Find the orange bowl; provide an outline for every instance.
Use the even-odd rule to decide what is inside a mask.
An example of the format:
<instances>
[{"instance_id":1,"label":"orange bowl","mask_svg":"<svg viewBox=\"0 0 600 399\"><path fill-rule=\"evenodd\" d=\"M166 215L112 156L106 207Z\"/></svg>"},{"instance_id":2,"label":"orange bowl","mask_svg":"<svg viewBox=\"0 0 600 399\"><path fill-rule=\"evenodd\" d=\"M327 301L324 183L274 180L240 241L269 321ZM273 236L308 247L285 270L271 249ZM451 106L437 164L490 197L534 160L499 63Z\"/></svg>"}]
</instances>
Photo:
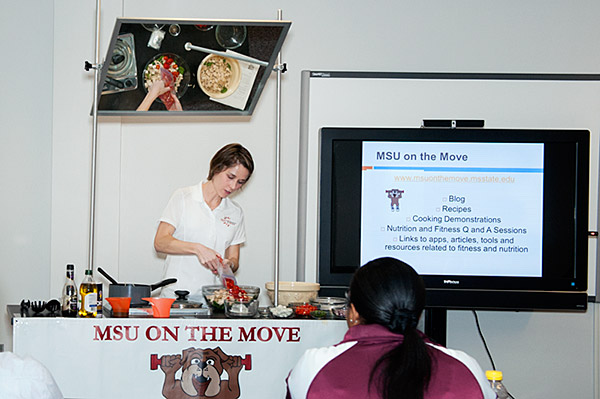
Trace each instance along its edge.
<instances>
[{"instance_id":1,"label":"orange bowl","mask_svg":"<svg viewBox=\"0 0 600 399\"><path fill-rule=\"evenodd\" d=\"M152 306L153 313L153 317L158 318L166 318L170 317L170 313L171 307L176 298L159 298L149 297L147 298L140 298L149 302Z\"/></svg>"},{"instance_id":2,"label":"orange bowl","mask_svg":"<svg viewBox=\"0 0 600 399\"><path fill-rule=\"evenodd\" d=\"M109 297L105 299L111 304L113 315L115 317L128 317L131 300L131 297Z\"/></svg>"}]
</instances>

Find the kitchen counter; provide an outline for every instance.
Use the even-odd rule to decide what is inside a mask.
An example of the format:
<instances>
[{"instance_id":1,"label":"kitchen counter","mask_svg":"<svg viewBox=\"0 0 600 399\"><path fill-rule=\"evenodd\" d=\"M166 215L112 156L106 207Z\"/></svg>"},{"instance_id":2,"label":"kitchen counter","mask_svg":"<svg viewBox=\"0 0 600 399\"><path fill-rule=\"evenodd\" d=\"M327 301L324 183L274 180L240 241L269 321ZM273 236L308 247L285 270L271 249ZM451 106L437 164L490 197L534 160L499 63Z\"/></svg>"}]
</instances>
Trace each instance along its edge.
<instances>
[{"instance_id":1,"label":"kitchen counter","mask_svg":"<svg viewBox=\"0 0 600 399\"><path fill-rule=\"evenodd\" d=\"M347 330L345 320L279 319L228 319L221 316L209 316L190 318L109 318L20 317L18 304L6 306L13 319L13 350L17 355L34 357L45 365L53 375L65 398L152 397L169 397L182 390L193 398L195 390L214 389L229 389L240 393L235 397L254 398L258 397L273 398L285 397L285 378L304 351L309 348L331 345L340 341ZM201 375L197 363L213 371L213 382L203 385L193 381L192 374ZM171 387L163 394L163 386Z\"/></svg>"}]
</instances>

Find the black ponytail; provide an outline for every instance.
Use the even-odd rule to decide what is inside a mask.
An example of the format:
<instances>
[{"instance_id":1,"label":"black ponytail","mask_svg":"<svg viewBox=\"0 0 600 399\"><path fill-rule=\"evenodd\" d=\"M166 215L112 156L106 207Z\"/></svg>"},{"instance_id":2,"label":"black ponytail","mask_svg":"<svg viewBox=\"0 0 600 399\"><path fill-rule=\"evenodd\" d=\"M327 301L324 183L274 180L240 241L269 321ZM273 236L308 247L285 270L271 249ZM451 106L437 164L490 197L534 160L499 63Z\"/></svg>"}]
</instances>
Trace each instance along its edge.
<instances>
[{"instance_id":1,"label":"black ponytail","mask_svg":"<svg viewBox=\"0 0 600 399\"><path fill-rule=\"evenodd\" d=\"M425 303L425 287L422 279L409 265L394 258L381 258L369 262L355 273L350 288L350 301L354 306L365 324L380 324L395 332L404 336L403 342L382 356L375 364L370 374L370 388L376 388L383 399L390 399L400 396L407 399L423 399L431 374L432 363L427 346L416 328Z\"/></svg>"}]
</instances>

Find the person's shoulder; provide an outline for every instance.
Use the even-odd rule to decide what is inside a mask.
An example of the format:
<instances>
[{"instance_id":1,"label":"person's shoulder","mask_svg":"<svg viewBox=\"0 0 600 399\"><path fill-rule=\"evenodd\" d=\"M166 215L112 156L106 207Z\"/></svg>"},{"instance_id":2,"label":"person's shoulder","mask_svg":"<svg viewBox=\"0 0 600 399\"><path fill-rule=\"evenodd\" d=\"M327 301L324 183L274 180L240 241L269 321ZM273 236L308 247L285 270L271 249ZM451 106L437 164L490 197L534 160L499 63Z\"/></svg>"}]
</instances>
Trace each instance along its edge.
<instances>
[{"instance_id":1,"label":"person's shoulder","mask_svg":"<svg viewBox=\"0 0 600 399\"><path fill-rule=\"evenodd\" d=\"M224 201L225 209L229 210L230 211L236 212L240 214L243 214L243 210L241 206L234 200L230 198L224 198L223 201Z\"/></svg>"},{"instance_id":2,"label":"person's shoulder","mask_svg":"<svg viewBox=\"0 0 600 399\"><path fill-rule=\"evenodd\" d=\"M430 342L426 343L435 350L431 352L434 360L446 374L451 373L455 382L459 382L465 390L469 382L479 385L477 389L484 398L488 398L495 397L487 381L484 373L476 359L461 350L451 349Z\"/></svg>"},{"instance_id":3,"label":"person's shoulder","mask_svg":"<svg viewBox=\"0 0 600 399\"><path fill-rule=\"evenodd\" d=\"M196 185L192 185L178 188L173 192L172 197L178 197L185 198L189 197L194 198L199 195L201 195L201 188L199 184L194 184Z\"/></svg>"},{"instance_id":4,"label":"person's shoulder","mask_svg":"<svg viewBox=\"0 0 600 399\"><path fill-rule=\"evenodd\" d=\"M315 367L319 369L332 360L348 350L358 343L356 341L351 341L347 342L343 342L335 345L324 347L310 348L305 351L299 362L302 366L301 367L315 368Z\"/></svg>"},{"instance_id":5,"label":"person's shoulder","mask_svg":"<svg viewBox=\"0 0 600 399\"><path fill-rule=\"evenodd\" d=\"M438 351L438 353L443 354L449 357L464 363L476 362L474 358L469 355L465 352L457 349L451 349L434 343L428 342L428 345Z\"/></svg>"},{"instance_id":6,"label":"person's shoulder","mask_svg":"<svg viewBox=\"0 0 600 399\"><path fill-rule=\"evenodd\" d=\"M315 378L326 365L356 344L356 342L344 342L336 345L325 347L307 349L298 361L288 376L287 382L289 391L293 393L293 397L305 397Z\"/></svg>"}]
</instances>

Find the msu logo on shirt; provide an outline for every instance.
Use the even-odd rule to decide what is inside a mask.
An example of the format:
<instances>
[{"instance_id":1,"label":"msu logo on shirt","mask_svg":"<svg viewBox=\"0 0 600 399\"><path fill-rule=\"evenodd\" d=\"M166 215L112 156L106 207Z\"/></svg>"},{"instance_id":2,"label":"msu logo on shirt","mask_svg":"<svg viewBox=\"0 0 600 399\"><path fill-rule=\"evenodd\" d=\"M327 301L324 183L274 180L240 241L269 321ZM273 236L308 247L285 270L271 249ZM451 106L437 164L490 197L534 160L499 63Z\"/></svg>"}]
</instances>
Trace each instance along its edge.
<instances>
[{"instance_id":1,"label":"msu logo on shirt","mask_svg":"<svg viewBox=\"0 0 600 399\"><path fill-rule=\"evenodd\" d=\"M228 216L224 216L226 217L221 218L221 222L226 226L228 227L236 225L237 223L231 220L232 219Z\"/></svg>"}]
</instances>

